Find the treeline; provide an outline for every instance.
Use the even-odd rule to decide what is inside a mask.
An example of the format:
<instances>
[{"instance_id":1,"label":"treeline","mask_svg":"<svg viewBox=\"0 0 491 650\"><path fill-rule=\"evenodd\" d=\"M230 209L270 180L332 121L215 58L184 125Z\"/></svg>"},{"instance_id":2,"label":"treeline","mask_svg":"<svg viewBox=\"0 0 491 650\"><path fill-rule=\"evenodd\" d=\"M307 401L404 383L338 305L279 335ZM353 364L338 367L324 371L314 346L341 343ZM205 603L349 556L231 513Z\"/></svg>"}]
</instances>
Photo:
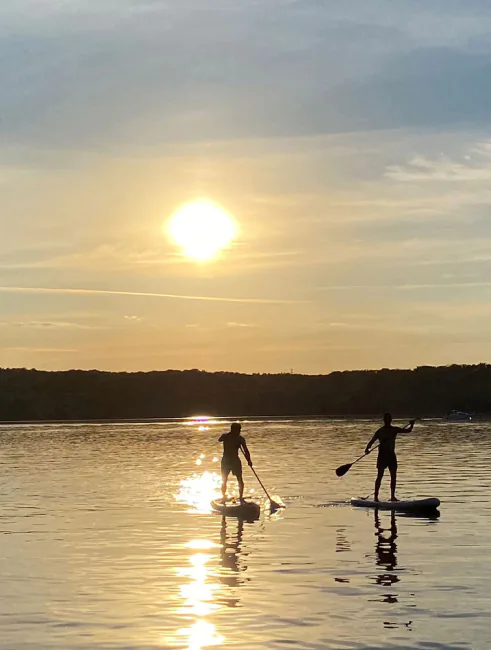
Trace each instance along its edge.
<instances>
[{"instance_id":1,"label":"treeline","mask_svg":"<svg viewBox=\"0 0 491 650\"><path fill-rule=\"evenodd\" d=\"M200 370L124 373L73 370L61 372L50 372L22 369L0 369L0 421L168 418L204 414L220 416L284 416L289 415L360 416L377 415L388 410L397 415L421 417L441 416L454 409L478 413L491 413L491 364L420 367L413 370L390 370L333 372L327 375L261 374L250 375L227 372L208 373Z\"/></svg>"}]
</instances>

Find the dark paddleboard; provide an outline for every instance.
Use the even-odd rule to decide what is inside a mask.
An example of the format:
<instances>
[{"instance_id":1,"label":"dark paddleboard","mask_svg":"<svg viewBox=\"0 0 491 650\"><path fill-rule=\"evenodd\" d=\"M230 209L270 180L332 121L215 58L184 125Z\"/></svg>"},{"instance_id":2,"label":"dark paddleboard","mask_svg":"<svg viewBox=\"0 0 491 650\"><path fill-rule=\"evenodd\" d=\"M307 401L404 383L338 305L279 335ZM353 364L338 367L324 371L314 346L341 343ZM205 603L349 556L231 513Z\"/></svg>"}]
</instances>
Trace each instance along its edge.
<instances>
[{"instance_id":1,"label":"dark paddleboard","mask_svg":"<svg viewBox=\"0 0 491 650\"><path fill-rule=\"evenodd\" d=\"M355 507L361 507L388 510L392 510L404 512L416 512L436 510L440 504L440 500L434 497L425 499L402 501L376 501L360 498L351 498L351 505Z\"/></svg>"},{"instance_id":2,"label":"dark paddleboard","mask_svg":"<svg viewBox=\"0 0 491 650\"><path fill-rule=\"evenodd\" d=\"M235 502L227 502L224 504L220 501L212 501L211 506L214 511L226 516L233 516L246 519L257 519L260 514L260 505L254 502L248 501L243 503Z\"/></svg>"}]
</instances>

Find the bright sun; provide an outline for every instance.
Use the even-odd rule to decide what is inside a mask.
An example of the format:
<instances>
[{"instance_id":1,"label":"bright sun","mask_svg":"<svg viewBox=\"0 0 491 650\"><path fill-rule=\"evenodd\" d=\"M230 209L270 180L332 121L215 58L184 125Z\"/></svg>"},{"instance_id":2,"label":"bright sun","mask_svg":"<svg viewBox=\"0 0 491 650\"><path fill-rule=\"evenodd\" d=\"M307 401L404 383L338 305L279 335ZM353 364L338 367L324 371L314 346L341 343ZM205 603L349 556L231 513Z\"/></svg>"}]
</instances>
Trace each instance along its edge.
<instances>
[{"instance_id":1,"label":"bright sun","mask_svg":"<svg viewBox=\"0 0 491 650\"><path fill-rule=\"evenodd\" d=\"M223 208L209 200L201 199L182 205L171 217L167 226L167 230L173 243L182 249L184 255L199 261L206 261L215 258L221 250L229 246L237 234L237 226L233 219Z\"/></svg>"}]
</instances>

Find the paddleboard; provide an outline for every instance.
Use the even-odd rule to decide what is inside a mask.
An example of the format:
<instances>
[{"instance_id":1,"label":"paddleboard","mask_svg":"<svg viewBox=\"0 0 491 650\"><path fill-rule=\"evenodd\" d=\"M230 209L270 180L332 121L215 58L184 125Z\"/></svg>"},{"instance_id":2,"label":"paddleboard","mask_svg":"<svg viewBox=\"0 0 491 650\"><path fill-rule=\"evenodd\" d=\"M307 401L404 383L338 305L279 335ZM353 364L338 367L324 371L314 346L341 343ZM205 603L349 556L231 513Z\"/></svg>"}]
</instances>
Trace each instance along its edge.
<instances>
[{"instance_id":1,"label":"paddleboard","mask_svg":"<svg viewBox=\"0 0 491 650\"><path fill-rule=\"evenodd\" d=\"M355 507L361 507L387 510L406 511L423 511L436 510L440 504L440 500L434 497L425 499L402 501L376 501L360 498L351 498L351 505Z\"/></svg>"},{"instance_id":2,"label":"paddleboard","mask_svg":"<svg viewBox=\"0 0 491 650\"><path fill-rule=\"evenodd\" d=\"M228 502L224 504L220 501L212 501L211 506L214 511L226 516L233 516L246 519L257 519L260 514L260 505L251 501L247 501L243 503L235 502Z\"/></svg>"}]
</instances>

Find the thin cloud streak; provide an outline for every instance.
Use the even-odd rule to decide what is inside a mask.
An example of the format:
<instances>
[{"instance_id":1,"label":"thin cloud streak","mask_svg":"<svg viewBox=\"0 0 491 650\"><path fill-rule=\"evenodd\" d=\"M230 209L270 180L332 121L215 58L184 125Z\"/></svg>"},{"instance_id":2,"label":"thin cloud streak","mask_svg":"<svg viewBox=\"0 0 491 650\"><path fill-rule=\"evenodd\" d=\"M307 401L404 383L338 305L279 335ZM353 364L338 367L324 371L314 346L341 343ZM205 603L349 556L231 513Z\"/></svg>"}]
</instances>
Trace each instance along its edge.
<instances>
[{"instance_id":1,"label":"thin cloud streak","mask_svg":"<svg viewBox=\"0 0 491 650\"><path fill-rule=\"evenodd\" d=\"M77 353L81 351L77 349L67 348L41 348L37 347L15 346L8 346L6 347L1 347L0 350L7 351L21 352L42 353Z\"/></svg>"},{"instance_id":2,"label":"thin cloud streak","mask_svg":"<svg viewBox=\"0 0 491 650\"><path fill-rule=\"evenodd\" d=\"M122 291L114 290L81 289L65 288L30 287L0 286L0 292L25 293L67 294L92 295L112 295L142 297L150 297L201 301L216 302L239 303L270 304L290 304L303 303L307 301L258 298L238 298L203 296L194 296L163 293Z\"/></svg>"},{"instance_id":3,"label":"thin cloud streak","mask_svg":"<svg viewBox=\"0 0 491 650\"><path fill-rule=\"evenodd\" d=\"M437 283L405 284L378 284L362 285L358 284L354 285L327 285L319 286L315 289L323 291L354 290L367 290L371 289L378 290L385 290L389 289L406 290L432 289L449 288L477 288L481 287L486 288L491 287L491 281L474 282Z\"/></svg>"}]
</instances>

